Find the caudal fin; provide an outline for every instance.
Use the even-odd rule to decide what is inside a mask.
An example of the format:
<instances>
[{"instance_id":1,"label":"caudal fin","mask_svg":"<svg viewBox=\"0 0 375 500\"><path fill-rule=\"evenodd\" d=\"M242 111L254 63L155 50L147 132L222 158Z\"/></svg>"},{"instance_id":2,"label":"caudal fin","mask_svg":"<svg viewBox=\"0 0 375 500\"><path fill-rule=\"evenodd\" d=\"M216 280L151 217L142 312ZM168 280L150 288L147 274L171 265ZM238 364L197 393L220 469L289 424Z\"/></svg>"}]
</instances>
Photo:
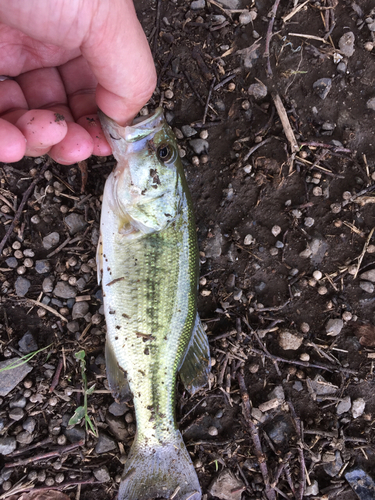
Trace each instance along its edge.
<instances>
[{"instance_id":1,"label":"caudal fin","mask_svg":"<svg viewBox=\"0 0 375 500\"><path fill-rule=\"evenodd\" d=\"M118 500L146 500L160 498L175 500L201 500L201 490L195 470L179 431L176 432L168 443L151 446L140 443L136 438L131 449L129 457L126 463L119 490Z\"/></svg>"}]
</instances>

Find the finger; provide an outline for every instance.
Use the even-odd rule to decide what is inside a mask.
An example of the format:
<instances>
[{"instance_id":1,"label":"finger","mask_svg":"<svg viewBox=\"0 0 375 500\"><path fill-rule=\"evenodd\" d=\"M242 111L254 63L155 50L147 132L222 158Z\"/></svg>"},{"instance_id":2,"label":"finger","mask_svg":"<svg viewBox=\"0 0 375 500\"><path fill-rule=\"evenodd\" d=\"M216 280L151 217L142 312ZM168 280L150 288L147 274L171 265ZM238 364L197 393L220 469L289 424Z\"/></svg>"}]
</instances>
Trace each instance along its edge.
<instances>
[{"instance_id":1,"label":"finger","mask_svg":"<svg viewBox=\"0 0 375 500\"><path fill-rule=\"evenodd\" d=\"M28 106L27 101L20 86L16 81L8 79L0 82L0 115L2 115L6 112L11 111L17 109L23 109L27 110Z\"/></svg>"},{"instance_id":2,"label":"finger","mask_svg":"<svg viewBox=\"0 0 375 500\"><path fill-rule=\"evenodd\" d=\"M129 123L151 96L156 84L156 74L152 56L146 37L138 20L131 0L114 0L110 2L99 2L97 15L93 17L88 37L81 46L82 53L88 62L99 83L96 95L97 102L102 111L122 125Z\"/></svg>"},{"instance_id":3,"label":"finger","mask_svg":"<svg viewBox=\"0 0 375 500\"><path fill-rule=\"evenodd\" d=\"M25 154L26 150L26 140L21 131L16 127L12 124L7 121L0 118L0 162L10 163L20 161Z\"/></svg>"},{"instance_id":4,"label":"finger","mask_svg":"<svg viewBox=\"0 0 375 500\"><path fill-rule=\"evenodd\" d=\"M93 149L92 154L99 156L107 156L112 154L111 149L105 137L100 124L99 119L97 115L88 115L80 118L77 123L83 127L90 135L93 141Z\"/></svg>"},{"instance_id":5,"label":"finger","mask_svg":"<svg viewBox=\"0 0 375 500\"><path fill-rule=\"evenodd\" d=\"M81 126L74 122L68 122L67 125L68 130L66 136L58 143L51 148L48 154L57 162L64 165L70 165L88 158L92 153L94 145L93 140L89 133Z\"/></svg>"},{"instance_id":6,"label":"finger","mask_svg":"<svg viewBox=\"0 0 375 500\"><path fill-rule=\"evenodd\" d=\"M16 78L16 81L19 85L27 102L30 109L45 108L58 104L68 104L67 96L63 82L57 69L52 67L50 68L43 68L27 72L20 75Z\"/></svg>"},{"instance_id":7,"label":"finger","mask_svg":"<svg viewBox=\"0 0 375 500\"><path fill-rule=\"evenodd\" d=\"M26 139L27 143L26 151L26 155L34 156L45 153L52 146L62 141L66 135L68 130L67 123L64 116L49 110L36 109L38 110L30 110L26 112L17 120L16 125Z\"/></svg>"},{"instance_id":8,"label":"finger","mask_svg":"<svg viewBox=\"0 0 375 500\"><path fill-rule=\"evenodd\" d=\"M81 55L58 68L67 95L69 106L76 121L84 115L90 115L96 113L97 109L97 105L95 97L95 93L97 85L97 81L90 68L86 60Z\"/></svg>"}]
</instances>

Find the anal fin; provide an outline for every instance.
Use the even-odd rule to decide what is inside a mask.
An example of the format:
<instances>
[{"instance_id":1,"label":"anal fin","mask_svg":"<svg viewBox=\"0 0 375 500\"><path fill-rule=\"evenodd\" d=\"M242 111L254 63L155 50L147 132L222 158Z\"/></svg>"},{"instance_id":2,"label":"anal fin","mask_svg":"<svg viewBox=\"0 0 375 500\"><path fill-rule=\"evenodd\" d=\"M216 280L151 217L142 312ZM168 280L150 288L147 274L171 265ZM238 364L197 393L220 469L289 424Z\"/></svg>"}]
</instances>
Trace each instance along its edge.
<instances>
[{"instance_id":1,"label":"anal fin","mask_svg":"<svg viewBox=\"0 0 375 500\"><path fill-rule=\"evenodd\" d=\"M183 360L180 367L179 372L182 381L185 387L192 395L202 387L208 383L208 378L211 367L211 360L208 339L198 314L197 313L194 329Z\"/></svg>"},{"instance_id":2,"label":"anal fin","mask_svg":"<svg viewBox=\"0 0 375 500\"><path fill-rule=\"evenodd\" d=\"M119 366L114 352L112 347L109 341L107 339L105 346L105 351L106 369L108 384L114 398L118 403L122 403L128 401L133 398L126 375L126 374Z\"/></svg>"}]
</instances>

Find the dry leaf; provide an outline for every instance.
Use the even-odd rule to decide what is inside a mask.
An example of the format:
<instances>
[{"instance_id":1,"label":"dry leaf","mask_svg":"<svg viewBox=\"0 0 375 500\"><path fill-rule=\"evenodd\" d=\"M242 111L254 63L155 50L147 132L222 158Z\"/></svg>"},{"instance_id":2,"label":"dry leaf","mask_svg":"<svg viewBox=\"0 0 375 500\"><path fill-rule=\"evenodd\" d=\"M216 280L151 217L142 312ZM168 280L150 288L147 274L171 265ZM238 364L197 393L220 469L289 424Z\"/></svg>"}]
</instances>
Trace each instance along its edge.
<instances>
[{"instance_id":1,"label":"dry leaf","mask_svg":"<svg viewBox=\"0 0 375 500\"><path fill-rule=\"evenodd\" d=\"M360 325L356 325L354 328L354 332L359 341L360 344L367 347L375 347L375 326L370 324L364 324Z\"/></svg>"}]
</instances>

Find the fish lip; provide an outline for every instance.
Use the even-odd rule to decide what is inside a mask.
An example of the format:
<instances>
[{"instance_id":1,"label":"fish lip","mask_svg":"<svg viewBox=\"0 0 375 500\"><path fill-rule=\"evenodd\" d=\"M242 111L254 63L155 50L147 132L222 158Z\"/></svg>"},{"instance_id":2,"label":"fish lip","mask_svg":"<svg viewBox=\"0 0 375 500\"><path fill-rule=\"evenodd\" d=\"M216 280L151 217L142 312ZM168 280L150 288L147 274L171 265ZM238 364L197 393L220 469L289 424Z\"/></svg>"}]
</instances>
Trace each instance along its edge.
<instances>
[{"instance_id":1,"label":"fish lip","mask_svg":"<svg viewBox=\"0 0 375 500\"><path fill-rule=\"evenodd\" d=\"M165 120L164 116L164 112L162 107L158 107L153 113L144 117L139 117L134 119L132 125L125 127L124 132L124 137L127 142L136 142L143 139L148 136L152 134L154 135L163 125Z\"/></svg>"}]
</instances>

